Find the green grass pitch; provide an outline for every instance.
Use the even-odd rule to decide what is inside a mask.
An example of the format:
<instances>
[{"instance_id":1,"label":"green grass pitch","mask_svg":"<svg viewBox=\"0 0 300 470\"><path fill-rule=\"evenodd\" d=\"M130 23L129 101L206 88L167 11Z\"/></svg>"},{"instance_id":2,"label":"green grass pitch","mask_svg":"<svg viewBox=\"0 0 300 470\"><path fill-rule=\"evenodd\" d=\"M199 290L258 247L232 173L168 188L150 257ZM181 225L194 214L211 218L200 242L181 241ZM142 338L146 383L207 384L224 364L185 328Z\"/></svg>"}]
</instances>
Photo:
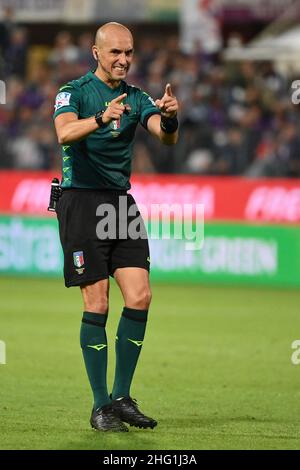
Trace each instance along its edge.
<instances>
[{"instance_id":1,"label":"green grass pitch","mask_svg":"<svg viewBox=\"0 0 300 470\"><path fill-rule=\"evenodd\" d=\"M148 450L177 449L300 449L300 366L291 364L292 342L300 337L300 292L295 290L241 288L188 285L153 284L153 301L145 340L132 389L132 396L138 399L141 409L159 420L156 430L141 430L133 428L127 434L106 434L92 431L89 425L92 398L84 368L79 343L79 332L82 307L79 289L65 289L61 280L51 280L0 278L0 339L6 343L7 363L0 366L0 449L144 449ZM116 286L112 285L108 326L109 350L109 386L112 384L114 361L114 337L123 302Z\"/></svg>"}]
</instances>

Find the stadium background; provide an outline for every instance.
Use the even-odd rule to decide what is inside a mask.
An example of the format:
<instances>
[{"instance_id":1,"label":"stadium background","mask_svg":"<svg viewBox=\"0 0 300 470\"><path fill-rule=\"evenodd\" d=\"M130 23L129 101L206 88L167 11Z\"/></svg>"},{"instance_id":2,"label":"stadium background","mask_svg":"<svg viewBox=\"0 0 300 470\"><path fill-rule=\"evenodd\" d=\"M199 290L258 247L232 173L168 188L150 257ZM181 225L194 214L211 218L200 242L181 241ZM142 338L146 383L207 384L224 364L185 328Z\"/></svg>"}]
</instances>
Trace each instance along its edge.
<instances>
[{"instance_id":1,"label":"stadium background","mask_svg":"<svg viewBox=\"0 0 300 470\"><path fill-rule=\"evenodd\" d=\"M0 448L286 448L299 448L299 427L294 417L299 393L296 386L300 371L291 363L292 343L299 336L300 236L300 170L299 107L292 101L292 83L299 78L300 70L296 60L300 47L298 21L300 16L299 1L197 0L128 0L120 5L117 1L36 0L2 1L0 31L0 78L6 89L5 103L2 94L0 108L0 272L1 310L0 339L6 343L7 364L0 365L3 424ZM76 342L80 305L79 293L62 290L62 256L55 217L47 212L50 180L60 172L60 155L52 122L53 103L59 86L82 74L95 65L90 53L94 33L99 25L111 20L121 21L131 28L135 37L136 56L128 81L147 90L155 99L161 95L166 82L170 82L181 104L180 118L181 130L178 146L164 149L142 130L138 131L133 165L132 192L139 203L203 203L205 210L205 242L202 251L186 251L185 240L151 240L151 257L154 300L153 311L161 313L153 318L135 389L162 417L161 434L123 442L106 439L101 444L85 430L84 421L89 397ZM177 421L161 396L157 404L148 386L157 380L156 393L163 393L168 382L171 404L187 406L190 419L185 422L183 413ZM87 397L77 418L63 412L65 395L75 407L75 399ZM12 423L24 401L32 408L15 429ZM120 311L122 301L113 285L112 310ZM63 437L69 422L79 427L81 439L74 428L68 442ZM184 339L180 335L182 314L187 318ZM57 322L65 327L65 334L60 336L57 331ZM21 345L27 355L21 358L16 349ZM70 343L70 351L65 357L64 342ZM110 328L115 329L117 318L115 313ZM56 390L57 376L62 388ZM162 348L166 340L169 353ZM43 413L41 427L38 418Z\"/></svg>"}]
</instances>

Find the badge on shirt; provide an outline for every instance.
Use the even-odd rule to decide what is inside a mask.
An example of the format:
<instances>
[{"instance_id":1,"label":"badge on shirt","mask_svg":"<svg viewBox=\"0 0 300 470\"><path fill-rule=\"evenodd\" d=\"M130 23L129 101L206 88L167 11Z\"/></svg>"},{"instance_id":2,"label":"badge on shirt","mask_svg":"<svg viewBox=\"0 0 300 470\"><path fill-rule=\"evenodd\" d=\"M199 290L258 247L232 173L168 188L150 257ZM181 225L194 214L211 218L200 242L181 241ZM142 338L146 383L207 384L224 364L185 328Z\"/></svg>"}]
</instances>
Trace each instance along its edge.
<instances>
[{"instance_id":1,"label":"badge on shirt","mask_svg":"<svg viewBox=\"0 0 300 470\"><path fill-rule=\"evenodd\" d=\"M120 118L116 120L112 120L111 123L111 127L114 129L112 130L116 130L119 129L121 125Z\"/></svg>"},{"instance_id":2,"label":"badge on shirt","mask_svg":"<svg viewBox=\"0 0 300 470\"><path fill-rule=\"evenodd\" d=\"M120 117L119 119L111 121L110 126L113 130L111 132L112 137L116 137L119 136L120 132L117 130L119 130L121 126L121 122Z\"/></svg>"},{"instance_id":3,"label":"badge on shirt","mask_svg":"<svg viewBox=\"0 0 300 470\"><path fill-rule=\"evenodd\" d=\"M70 103L71 93L65 92L60 92L56 97L55 107L55 111L56 111L62 107L64 106L68 106Z\"/></svg>"}]
</instances>

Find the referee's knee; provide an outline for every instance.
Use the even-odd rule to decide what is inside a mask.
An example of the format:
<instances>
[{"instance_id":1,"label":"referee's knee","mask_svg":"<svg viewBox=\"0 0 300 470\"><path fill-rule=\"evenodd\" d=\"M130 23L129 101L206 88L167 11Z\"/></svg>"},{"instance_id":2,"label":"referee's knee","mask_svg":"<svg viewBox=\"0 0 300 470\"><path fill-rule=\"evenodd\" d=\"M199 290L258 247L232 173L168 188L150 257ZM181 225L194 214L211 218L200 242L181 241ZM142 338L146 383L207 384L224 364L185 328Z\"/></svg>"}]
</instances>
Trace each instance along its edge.
<instances>
[{"instance_id":1,"label":"referee's knee","mask_svg":"<svg viewBox=\"0 0 300 470\"><path fill-rule=\"evenodd\" d=\"M84 302L84 310L89 312L106 314L108 311L108 299L104 297L100 297L96 299L95 298L89 299L85 299Z\"/></svg>"},{"instance_id":2,"label":"referee's knee","mask_svg":"<svg viewBox=\"0 0 300 470\"><path fill-rule=\"evenodd\" d=\"M151 302L152 297L151 290L147 288L140 291L142 292L132 293L126 297L126 305L127 307L139 310L148 310Z\"/></svg>"}]
</instances>

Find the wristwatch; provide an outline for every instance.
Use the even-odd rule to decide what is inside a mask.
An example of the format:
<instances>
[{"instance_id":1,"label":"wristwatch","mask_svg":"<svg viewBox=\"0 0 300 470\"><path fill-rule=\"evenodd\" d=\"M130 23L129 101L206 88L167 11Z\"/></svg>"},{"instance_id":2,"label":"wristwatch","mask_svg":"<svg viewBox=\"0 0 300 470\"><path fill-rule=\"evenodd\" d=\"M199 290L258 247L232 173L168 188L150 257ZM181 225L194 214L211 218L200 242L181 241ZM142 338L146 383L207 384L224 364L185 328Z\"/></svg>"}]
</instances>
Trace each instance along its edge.
<instances>
[{"instance_id":1,"label":"wristwatch","mask_svg":"<svg viewBox=\"0 0 300 470\"><path fill-rule=\"evenodd\" d=\"M103 110L100 111L95 114L95 120L99 127L99 128L104 126L106 124L103 121L102 117L105 111Z\"/></svg>"}]
</instances>

